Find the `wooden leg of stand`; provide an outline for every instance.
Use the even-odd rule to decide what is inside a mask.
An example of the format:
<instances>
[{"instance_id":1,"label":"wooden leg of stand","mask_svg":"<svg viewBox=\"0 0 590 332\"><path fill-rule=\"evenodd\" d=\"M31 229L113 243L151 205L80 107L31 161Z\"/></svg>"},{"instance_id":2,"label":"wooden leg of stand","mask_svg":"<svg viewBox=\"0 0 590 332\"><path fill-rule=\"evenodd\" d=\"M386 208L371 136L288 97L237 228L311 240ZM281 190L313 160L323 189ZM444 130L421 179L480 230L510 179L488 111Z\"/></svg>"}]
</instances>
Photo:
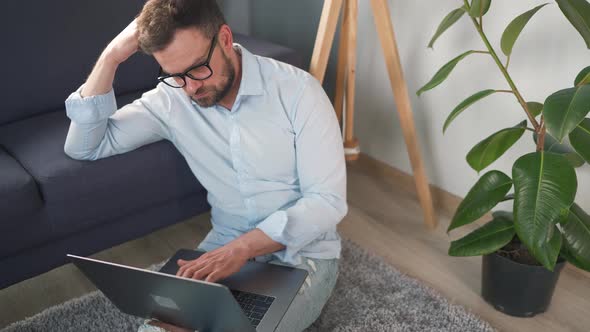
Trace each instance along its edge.
<instances>
[{"instance_id":1,"label":"wooden leg of stand","mask_svg":"<svg viewBox=\"0 0 590 332\"><path fill-rule=\"evenodd\" d=\"M425 222L428 227L432 229L436 228L437 222L436 215L434 209L430 190L423 163L421 158L406 84L403 75L389 9L386 0L371 0L372 8L378 34L380 38L397 109L415 179L418 194L421 205L424 212Z\"/></svg>"},{"instance_id":2,"label":"wooden leg of stand","mask_svg":"<svg viewBox=\"0 0 590 332\"><path fill-rule=\"evenodd\" d=\"M309 71L321 84L324 78L330 52L338 20L340 9L342 6L342 0L325 0L319 24Z\"/></svg>"},{"instance_id":3,"label":"wooden leg of stand","mask_svg":"<svg viewBox=\"0 0 590 332\"><path fill-rule=\"evenodd\" d=\"M346 160L357 160L360 152L358 140L354 136L354 111L356 68L356 48L358 13L358 5L357 0L346 0L348 5L348 30L347 35L348 39L347 44L347 71L346 94L346 106L345 137L344 144Z\"/></svg>"},{"instance_id":4,"label":"wooden leg of stand","mask_svg":"<svg viewBox=\"0 0 590 332\"><path fill-rule=\"evenodd\" d=\"M345 1L343 5L343 16L340 34L337 68L336 81L335 88L334 107L339 124L342 126L342 119L344 103L344 95L347 66L347 56L348 58L347 50L348 34L349 18L348 14L349 8L348 1Z\"/></svg>"}]
</instances>

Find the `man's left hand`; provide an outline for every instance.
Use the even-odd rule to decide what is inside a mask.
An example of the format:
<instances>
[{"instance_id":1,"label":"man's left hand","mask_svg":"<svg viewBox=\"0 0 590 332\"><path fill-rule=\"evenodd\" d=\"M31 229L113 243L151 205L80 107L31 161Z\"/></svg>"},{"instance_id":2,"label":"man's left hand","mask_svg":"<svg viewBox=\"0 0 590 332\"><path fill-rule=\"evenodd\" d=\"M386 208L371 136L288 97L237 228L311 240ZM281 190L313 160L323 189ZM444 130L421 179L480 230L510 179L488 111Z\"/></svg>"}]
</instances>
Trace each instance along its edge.
<instances>
[{"instance_id":1,"label":"man's left hand","mask_svg":"<svg viewBox=\"0 0 590 332\"><path fill-rule=\"evenodd\" d=\"M237 240L224 246L204 254L195 260L187 261L179 259L177 263L180 267L176 275L199 280L204 280L208 282L215 282L225 278L237 272L245 265L249 258L247 248L243 247Z\"/></svg>"}]
</instances>

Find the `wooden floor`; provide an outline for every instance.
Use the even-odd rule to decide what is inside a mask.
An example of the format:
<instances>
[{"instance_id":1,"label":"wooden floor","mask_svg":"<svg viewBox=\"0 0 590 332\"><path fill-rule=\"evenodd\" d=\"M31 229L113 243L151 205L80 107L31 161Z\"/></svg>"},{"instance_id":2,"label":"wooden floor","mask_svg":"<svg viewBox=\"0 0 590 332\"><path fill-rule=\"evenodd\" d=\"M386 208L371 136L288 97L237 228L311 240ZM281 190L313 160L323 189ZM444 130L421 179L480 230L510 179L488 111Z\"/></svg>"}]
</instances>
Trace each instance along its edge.
<instances>
[{"instance_id":1,"label":"wooden floor","mask_svg":"<svg viewBox=\"0 0 590 332\"><path fill-rule=\"evenodd\" d=\"M362 155L360 160L348 165L348 189L349 213L339 226L342 236L350 239L383 258L389 263L408 275L419 279L437 290L444 296L454 302L463 305L502 331L590 331L590 274L569 266L565 268L558 283L551 307L547 313L533 318L514 318L497 312L479 297L481 258L454 258L446 255L449 239L445 232L451 214L459 199L433 187L433 194L439 213L439 227L434 231L427 231L423 225L421 212L414 189L411 177ZM48 307L94 290L93 286L70 264L0 291L0 328L38 312ZM209 216L205 214L94 255L96 258L134 266L143 267L163 260L182 247L190 248L196 246L210 228L208 220ZM459 236L470 231L465 230L452 236Z\"/></svg>"}]
</instances>

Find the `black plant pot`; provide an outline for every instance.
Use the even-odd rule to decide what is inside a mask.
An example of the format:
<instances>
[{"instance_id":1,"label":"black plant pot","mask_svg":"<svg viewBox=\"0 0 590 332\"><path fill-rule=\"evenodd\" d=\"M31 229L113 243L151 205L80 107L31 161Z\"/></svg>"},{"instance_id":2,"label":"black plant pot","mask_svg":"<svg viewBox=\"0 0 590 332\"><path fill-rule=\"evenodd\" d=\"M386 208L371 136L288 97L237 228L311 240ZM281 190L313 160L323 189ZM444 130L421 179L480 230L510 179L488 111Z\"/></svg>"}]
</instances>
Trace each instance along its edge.
<instances>
[{"instance_id":1,"label":"black plant pot","mask_svg":"<svg viewBox=\"0 0 590 332\"><path fill-rule=\"evenodd\" d=\"M526 317L531 317L539 313L545 312L549 306L559 275L566 262L560 259L552 272L541 266L526 265L511 260L496 253L483 256L482 267L482 295L484 299L498 310L511 316Z\"/></svg>"}]
</instances>

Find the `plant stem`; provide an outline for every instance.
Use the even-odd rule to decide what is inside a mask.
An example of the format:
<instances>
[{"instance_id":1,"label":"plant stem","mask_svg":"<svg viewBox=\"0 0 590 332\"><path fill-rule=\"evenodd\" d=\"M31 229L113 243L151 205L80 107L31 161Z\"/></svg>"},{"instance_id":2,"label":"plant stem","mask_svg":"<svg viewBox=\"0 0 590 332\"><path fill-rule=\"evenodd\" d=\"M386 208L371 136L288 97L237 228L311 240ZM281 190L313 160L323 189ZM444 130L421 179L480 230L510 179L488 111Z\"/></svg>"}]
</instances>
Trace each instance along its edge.
<instances>
[{"instance_id":1,"label":"plant stem","mask_svg":"<svg viewBox=\"0 0 590 332\"><path fill-rule=\"evenodd\" d=\"M546 129L543 115L541 115L540 122L540 129L538 133L537 132L538 137L536 151L538 152L544 150L544 142L546 133Z\"/></svg>"},{"instance_id":2,"label":"plant stem","mask_svg":"<svg viewBox=\"0 0 590 332\"><path fill-rule=\"evenodd\" d=\"M513 94L515 92L512 90L495 90L496 92L511 93Z\"/></svg>"},{"instance_id":3,"label":"plant stem","mask_svg":"<svg viewBox=\"0 0 590 332\"><path fill-rule=\"evenodd\" d=\"M511 77L504 66L499 59L495 51L491 45L487 37L480 26L475 18L470 17L484 43L490 54L494 60L510 86L517 100L521 105L526 113L529 120L539 135L541 136L541 129L539 124L529 110L524 99L518 90L516 86ZM464 0L465 7L470 10L470 6L467 0Z\"/></svg>"},{"instance_id":4,"label":"plant stem","mask_svg":"<svg viewBox=\"0 0 590 332\"><path fill-rule=\"evenodd\" d=\"M544 143L546 131L546 128L544 124L543 124L540 129L538 134L537 147L537 152L542 151L543 151L544 147Z\"/></svg>"}]
</instances>

